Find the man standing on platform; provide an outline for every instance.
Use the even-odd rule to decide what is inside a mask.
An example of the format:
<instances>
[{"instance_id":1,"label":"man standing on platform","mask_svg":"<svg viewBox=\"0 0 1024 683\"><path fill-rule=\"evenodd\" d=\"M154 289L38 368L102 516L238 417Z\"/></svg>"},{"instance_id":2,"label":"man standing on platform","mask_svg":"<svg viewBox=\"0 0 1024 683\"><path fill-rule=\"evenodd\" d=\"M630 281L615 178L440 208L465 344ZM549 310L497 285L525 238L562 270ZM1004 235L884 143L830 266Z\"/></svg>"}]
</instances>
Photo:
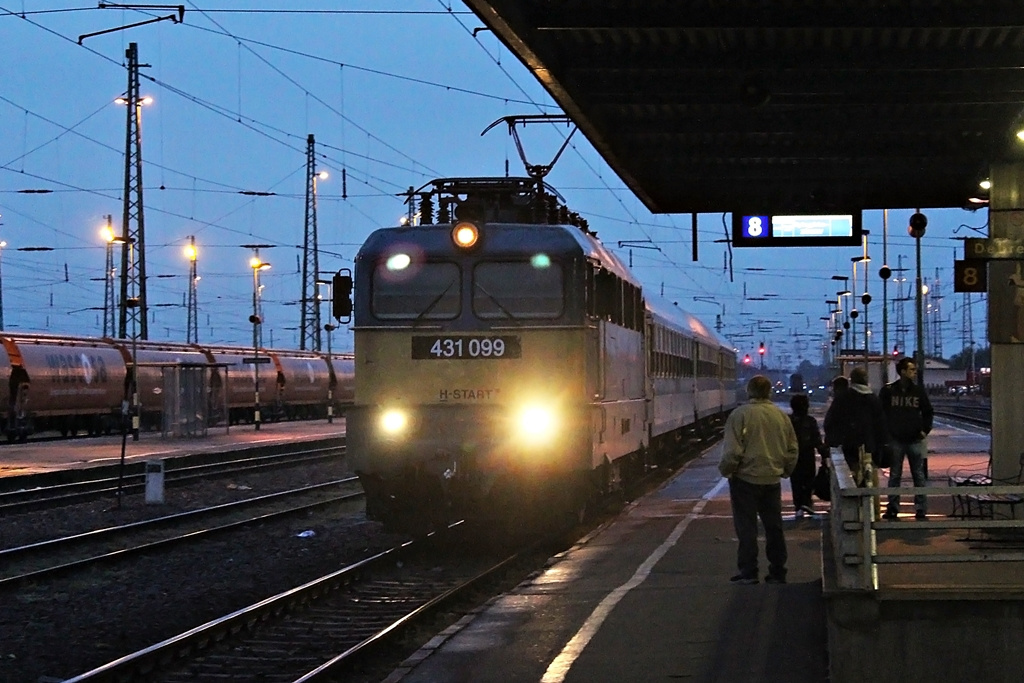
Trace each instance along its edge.
<instances>
[{"instance_id":1,"label":"man standing on platform","mask_svg":"<svg viewBox=\"0 0 1024 683\"><path fill-rule=\"evenodd\" d=\"M787 554L782 523L781 478L790 476L798 460L798 442L793 426L787 415L770 401L772 386L768 377L756 375L747 383L749 402L735 409L726 421L722 459L718 467L723 477L728 478L734 526L739 541L737 560L739 574L729 579L736 584L758 584L757 520L760 516L766 538L766 555L769 565L767 583L785 583Z\"/></svg>"},{"instance_id":2,"label":"man standing on platform","mask_svg":"<svg viewBox=\"0 0 1024 683\"><path fill-rule=\"evenodd\" d=\"M879 395L886 416L890 437L889 446L891 453L888 487L897 488L901 486L903 464L905 455L909 463L914 486L926 487L925 460L927 453L925 438L932 428L934 411L925 390L916 383L917 367L912 358L904 357L897 364L896 368L899 378L894 382L882 388ZM900 495L890 495L884 519L891 520L897 519ZM926 518L926 495L915 495L916 518L922 520Z\"/></svg>"}]
</instances>

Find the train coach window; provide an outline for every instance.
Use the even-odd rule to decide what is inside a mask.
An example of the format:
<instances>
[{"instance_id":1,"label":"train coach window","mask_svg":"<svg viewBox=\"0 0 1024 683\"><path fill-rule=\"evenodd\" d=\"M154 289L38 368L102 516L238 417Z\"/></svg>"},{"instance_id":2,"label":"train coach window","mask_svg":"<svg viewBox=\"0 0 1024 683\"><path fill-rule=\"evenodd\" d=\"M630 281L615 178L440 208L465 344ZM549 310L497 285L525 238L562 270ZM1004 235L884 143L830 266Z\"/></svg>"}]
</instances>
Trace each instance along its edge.
<instances>
[{"instance_id":1,"label":"train coach window","mask_svg":"<svg viewBox=\"0 0 1024 683\"><path fill-rule=\"evenodd\" d=\"M427 262L410 269L398 272L384 264L377 265L373 275L371 305L374 316L381 319L453 319L460 314L461 275L459 267L453 263L435 263Z\"/></svg>"},{"instance_id":2,"label":"train coach window","mask_svg":"<svg viewBox=\"0 0 1024 683\"><path fill-rule=\"evenodd\" d=\"M560 317L564 307L563 273L560 264L549 262L540 267L531 262L482 262L475 267L473 278L473 310L480 319L539 318L549 319Z\"/></svg>"},{"instance_id":3,"label":"train coach window","mask_svg":"<svg viewBox=\"0 0 1024 683\"><path fill-rule=\"evenodd\" d=\"M602 269L596 273L594 280L594 297L595 301L594 310L596 317L616 323L620 323L622 319L622 294L621 281L612 272Z\"/></svg>"}]
</instances>

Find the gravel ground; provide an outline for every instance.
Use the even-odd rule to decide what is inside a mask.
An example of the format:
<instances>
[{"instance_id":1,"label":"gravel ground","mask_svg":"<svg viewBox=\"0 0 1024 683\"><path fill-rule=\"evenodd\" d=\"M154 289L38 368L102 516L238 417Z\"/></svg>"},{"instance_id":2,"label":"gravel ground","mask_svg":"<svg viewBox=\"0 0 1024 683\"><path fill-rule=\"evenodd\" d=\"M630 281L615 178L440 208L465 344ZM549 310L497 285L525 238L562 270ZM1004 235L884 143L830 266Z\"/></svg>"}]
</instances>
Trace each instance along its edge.
<instances>
[{"instance_id":1,"label":"gravel ground","mask_svg":"<svg viewBox=\"0 0 1024 683\"><path fill-rule=\"evenodd\" d=\"M37 586L0 590L0 683L29 683L59 681L340 568L346 564L391 546L399 537L384 534L380 526L358 515L335 513L308 519L294 518L236 532L165 553L84 572ZM36 541L212 505L347 476L341 458L337 462L215 480L182 488L168 487L164 506L145 505L142 495L127 496L119 511L109 499L9 517L0 526L0 548L12 547ZM313 530L313 537L298 537L299 532Z\"/></svg>"}]
</instances>

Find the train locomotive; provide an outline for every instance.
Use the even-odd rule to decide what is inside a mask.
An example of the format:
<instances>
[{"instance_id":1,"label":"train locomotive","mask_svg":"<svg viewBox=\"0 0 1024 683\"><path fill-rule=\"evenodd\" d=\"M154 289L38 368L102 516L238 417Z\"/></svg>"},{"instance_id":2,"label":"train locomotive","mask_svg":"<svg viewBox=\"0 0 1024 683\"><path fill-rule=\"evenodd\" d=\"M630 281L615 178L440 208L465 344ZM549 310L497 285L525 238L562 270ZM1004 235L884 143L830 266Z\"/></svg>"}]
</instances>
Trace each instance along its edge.
<instances>
[{"instance_id":1,"label":"train locomotive","mask_svg":"<svg viewBox=\"0 0 1024 683\"><path fill-rule=\"evenodd\" d=\"M556 192L539 178L439 178L414 193L419 202L419 223L376 230L363 244L356 258L354 280L355 397L347 416L348 456L365 489L367 515L399 530L420 531L462 517L533 526L578 517L595 498L620 488L651 466L677 453L680 442L721 422L735 405L736 358L734 349L691 314L645 295L639 282L578 215L570 212Z\"/></svg>"},{"instance_id":2,"label":"train locomotive","mask_svg":"<svg viewBox=\"0 0 1024 683\"><path fill-rule=\"evenodd\" d=\"M164 369L179 365L208 366L207 426L252 422L254 409L255 366L245 359L254 355L251 347L213 347L188 344L7 332L0 335L0 377L0 400L7 410L0 414L0 426L9 441L23 441L37 432L54 431L64 436L108 434L120 428L126 388L132 369L137 370L140 407L140 424L143 429L160 429L164 406ZM352 354L335 354L330 357L314 352L261 349L260 354L270 361L260 375L263 420L316 419L339 413L351 402L355 390Z\"/></svg>"}]
</instances>

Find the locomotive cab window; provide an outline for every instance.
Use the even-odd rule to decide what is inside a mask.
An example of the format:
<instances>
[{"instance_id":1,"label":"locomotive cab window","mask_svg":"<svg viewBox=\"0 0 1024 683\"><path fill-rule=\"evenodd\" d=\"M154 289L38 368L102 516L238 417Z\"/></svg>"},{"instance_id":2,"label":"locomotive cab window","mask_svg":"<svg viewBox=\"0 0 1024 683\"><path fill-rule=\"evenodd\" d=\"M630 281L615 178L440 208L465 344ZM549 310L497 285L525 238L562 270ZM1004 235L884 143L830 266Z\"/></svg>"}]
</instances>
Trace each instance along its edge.
<instances>
[{"instance_id":1,"label":"locomotive cab window","mask_svg":"<svg viewBox=\"0 0 1024 683\"><path fill-rule=\"evenodd\" d=\"M386 261L378 264L373 272L371 305L373 314L379 319L406 319L421 320L454 319L460 314L461 275L459 267L453 263L435 262L411 263L406 259L399 259L393 256Z\"/></svg>"},{"instance_id":2,"label":"locomotive cab window","mask_svg":"<svg viewBox=\"0 0 1024 683\"><path fill-rule=\"evenodd\" d=\"M531 261L513 262L481 262L474 269L472 306L475 313L480 319L551 319L561 316L564 308L563 274L561 265L546 258L542 260L535 258Z\"/></svg>"}]
</instances>

